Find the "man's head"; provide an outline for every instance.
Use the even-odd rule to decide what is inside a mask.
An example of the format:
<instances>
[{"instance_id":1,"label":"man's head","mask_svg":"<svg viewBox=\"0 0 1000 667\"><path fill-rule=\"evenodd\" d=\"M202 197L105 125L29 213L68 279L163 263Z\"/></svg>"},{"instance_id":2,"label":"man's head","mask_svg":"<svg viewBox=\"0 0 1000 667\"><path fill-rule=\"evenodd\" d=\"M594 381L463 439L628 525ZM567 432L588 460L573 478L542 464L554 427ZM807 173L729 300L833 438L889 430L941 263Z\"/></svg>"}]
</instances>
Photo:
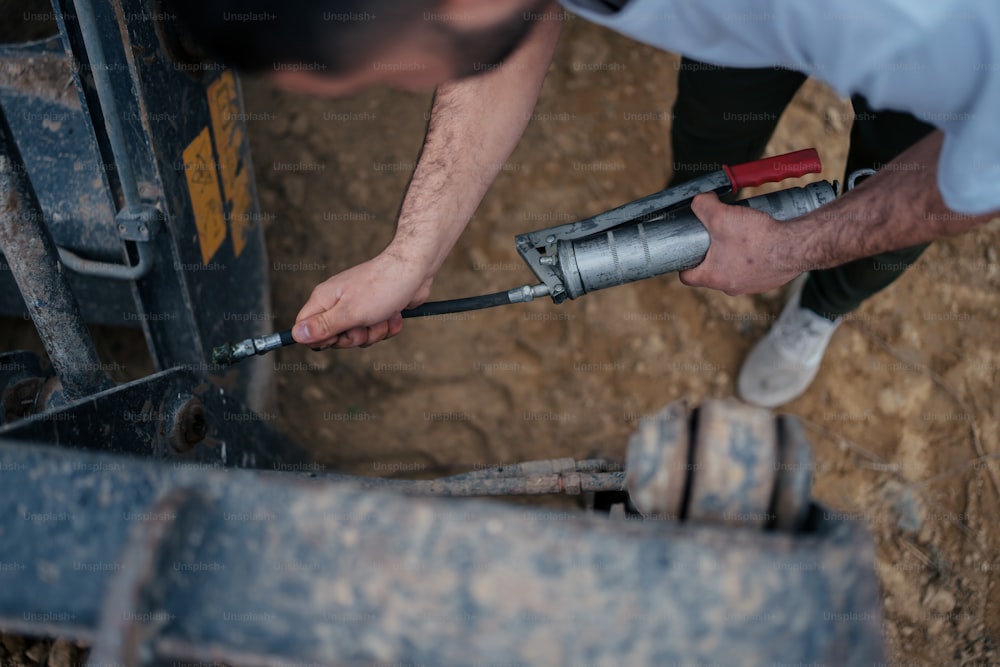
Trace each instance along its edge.
<instances>
[{"instance_id":1,"label":"man's head","mask_svg":"<svg viewBox=\"0 0 1000 667\"><path fill-rule=\"evenodd\" d=\"M164 0L164 6L177 15L186 42L197 45L197 50L243 70L270 73L283 87L321 95L336 96L381 83L404 89L429 89L441 82L490 70L507 57L532 29L534 14L553 0Z\"/></svg>"}]
</instances>

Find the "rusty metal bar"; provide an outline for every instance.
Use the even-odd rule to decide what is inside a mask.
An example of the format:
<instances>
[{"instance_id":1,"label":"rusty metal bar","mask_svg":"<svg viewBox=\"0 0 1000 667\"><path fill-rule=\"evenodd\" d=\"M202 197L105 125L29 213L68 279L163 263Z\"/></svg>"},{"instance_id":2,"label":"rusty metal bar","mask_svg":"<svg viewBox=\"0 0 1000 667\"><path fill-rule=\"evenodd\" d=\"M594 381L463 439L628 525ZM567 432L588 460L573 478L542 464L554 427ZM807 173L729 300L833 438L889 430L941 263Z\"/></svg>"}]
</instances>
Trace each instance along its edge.
<instances>
[{"instance_id":1,"label":"rusty metal bar","mask_svg":"<svg viewBox=\"0 0 1000 667\"><path fill-rule=\"evenodd\" d=\"M536 475L562 474L567 472L592 473L618 472L624 469L622 464L603 459L592 459L576 460L572 458L563 458L539 460L506 464L498 464L451 476L448 479L495 479Z\"/></svg>"},{"instance_id":2,"label":"rusty metal bar","mask_svg":"<svg viewBox=\"0 0 1000 667\"><path fill-rule=\"evenodd\" d=\"M65 398L72 400L96 393L113 385L103 369L89 333L59 260L55 244L45 223L41 209L4 114L0 109L0 246L53 366L61 381Z\"/></svg>"},{"instance_id":3,"label":"rusty metal bar","mask_svg":"<svg viewBox=\"0 0 1000 667\"><path fill-rule=\"evenodd\" d=\"M624 472L595 473L588 472L580 473L573 471L564 473L507 475L495 477L467 477L463 475L429 480L409 480L372 477L356 477L334 474L324 475L326 479L333 481L349 481L367 489L384 489L404 493L450 497L550 495L559 494L575 495L591 492L618 492L626 489Z\"/></svg>"}]
</instances>

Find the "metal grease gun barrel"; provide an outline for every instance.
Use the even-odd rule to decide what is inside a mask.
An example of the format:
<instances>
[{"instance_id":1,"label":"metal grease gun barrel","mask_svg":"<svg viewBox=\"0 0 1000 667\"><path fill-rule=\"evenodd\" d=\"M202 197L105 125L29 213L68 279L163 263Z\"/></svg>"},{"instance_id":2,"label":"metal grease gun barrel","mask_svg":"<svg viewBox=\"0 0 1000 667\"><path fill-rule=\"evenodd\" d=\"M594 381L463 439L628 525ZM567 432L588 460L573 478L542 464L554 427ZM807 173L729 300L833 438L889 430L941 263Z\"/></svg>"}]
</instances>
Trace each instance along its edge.
<instances>
[{"instance_id":1,"label":"metal grease gun barrel","mask_svg":"<svg viewBox=\"0 0 1000 667\"><path fill-rule=\"evenodd\" d=\"M570 241L562 240L557 243L557 262L569 299L575 299L589 292L695 267L702 262L710 246L710 235L689 208L676 217L629 224L588 237ZM790 220L812 211L837 198L834 186L825 180L802 187L790 188L736 202L764 212L779 220Z\"/></svg>"}]
</instances>

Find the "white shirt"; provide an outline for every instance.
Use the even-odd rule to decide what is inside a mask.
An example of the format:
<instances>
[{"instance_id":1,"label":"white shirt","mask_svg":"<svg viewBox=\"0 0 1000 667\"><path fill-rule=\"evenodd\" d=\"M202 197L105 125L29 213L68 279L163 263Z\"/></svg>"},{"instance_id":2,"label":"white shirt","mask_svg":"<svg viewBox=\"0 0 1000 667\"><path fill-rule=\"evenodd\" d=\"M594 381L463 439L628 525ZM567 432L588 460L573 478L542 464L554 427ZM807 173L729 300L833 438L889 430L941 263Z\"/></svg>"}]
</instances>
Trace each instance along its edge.
<instances>
[{"instance_id":1,"label":"white shirt","mask_svg":"<svg viewBox=\"0 0 1000 667\"><path fill-rule=\"evenodd\" d=\"M945 139L939 163L938 183L946 204L959 213L978 214L1000 210L1000 0L835 0L812 2L801 0L630 0L617 12L598 0L561 0L570 11L647 44L714 64L744 68L779 66L801 71L826 82L842 95L863 94L874 108L905 111L944 131Z\"/></svg>"}]
</instances>

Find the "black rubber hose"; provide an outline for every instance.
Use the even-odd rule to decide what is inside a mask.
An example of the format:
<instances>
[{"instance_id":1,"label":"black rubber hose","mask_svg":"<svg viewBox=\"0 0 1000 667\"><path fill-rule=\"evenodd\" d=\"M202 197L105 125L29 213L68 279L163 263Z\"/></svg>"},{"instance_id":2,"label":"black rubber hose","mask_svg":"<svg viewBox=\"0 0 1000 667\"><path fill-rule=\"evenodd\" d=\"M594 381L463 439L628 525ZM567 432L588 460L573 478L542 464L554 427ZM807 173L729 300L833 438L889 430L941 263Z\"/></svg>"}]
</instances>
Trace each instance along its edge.
<instances>
[{"instance_id":1,"label":"black rubber hose","mask_svg":"<svg viewBox=\"0 0 1000 667\"><path fill-rule=\"evenodd\" d=\"M402 318L412 318L446 314L489 308L511 304L508 291L489 294L472 297L425 303L415 308L402 311Z\"/></svg>"},{"instance_id":2,"label":"black rubber hose","mask_svg":"<svg viewBox=\"0 0 1000 667\"><path fill-rule=\"evenodd\" d=\"M418 307L402 311L402 317L407 318L413 318L447 314L495 307L510 304L511 300L508 291L465 298L425 303ZM215 348L212 353L213 364L230 365L246 357L247 355L234 356L237 345L232 343L226 343L225 345ZM280 347L270 344L264 349L256 349L255 354L259 355L271 350L292 345L296 343L292 336L291 328L277 333L280 340ZM241 347L252 342L248 339L239 344Z\"/></svg>"}]
</instances>

